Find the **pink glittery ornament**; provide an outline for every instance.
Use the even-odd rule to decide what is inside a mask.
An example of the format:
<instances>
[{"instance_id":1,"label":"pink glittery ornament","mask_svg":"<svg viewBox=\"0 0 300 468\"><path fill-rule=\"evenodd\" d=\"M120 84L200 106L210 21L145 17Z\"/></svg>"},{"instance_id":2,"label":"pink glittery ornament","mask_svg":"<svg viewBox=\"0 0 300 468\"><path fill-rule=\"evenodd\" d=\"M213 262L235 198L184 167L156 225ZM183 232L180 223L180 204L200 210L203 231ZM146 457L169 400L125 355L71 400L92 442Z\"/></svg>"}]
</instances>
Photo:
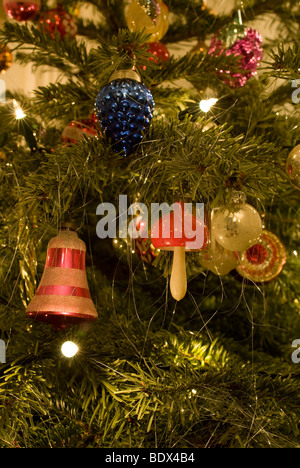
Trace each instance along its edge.
<instances>
[{"instance_id":1,"label":"pink glittery ornament","mask_svg":"<svg viewBox=\"0 0 300 468\"><path fill-rule=\"evenodd\" d=\"M219 56L225 53L226 56L234 55L240 57L239 64L242 72L233 73L229 70L219 70L219 73L226 84L233 88L237 88L245 86L245 85L249 79L257 74L257 70L259 63L263 56L262 41L262 36L255 30L249 28L245 30L245 36L236 40L232 46L226 49L221 38L217 35L212 39L209 51L209 54Z\"/></svg>"}]
</instances>

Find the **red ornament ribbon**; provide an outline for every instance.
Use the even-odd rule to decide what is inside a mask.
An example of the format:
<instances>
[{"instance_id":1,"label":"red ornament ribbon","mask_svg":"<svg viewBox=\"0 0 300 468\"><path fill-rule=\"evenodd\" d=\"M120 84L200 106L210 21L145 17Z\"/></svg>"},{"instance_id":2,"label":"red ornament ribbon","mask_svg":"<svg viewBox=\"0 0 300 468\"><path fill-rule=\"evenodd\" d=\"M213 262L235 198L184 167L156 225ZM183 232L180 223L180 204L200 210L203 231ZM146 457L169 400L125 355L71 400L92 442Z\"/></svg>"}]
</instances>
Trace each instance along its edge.
<instances>
[{"instance_id":1,"label":"red ornament ribbon","mask_svg":"<svg viewBox=\"0 0 300 468\"><path fill-rule=\"evenodd\" d=\"M85 251L81 250L66 248L49 248L47 254L47 258L45 268L53 267L66 268L70 268L85 271Z\"/></svg>"},{"instance_id":2,"label":"red ornament ribbon","mask_svg":"<svg viewBox=\"0 0 300 468\"><path fill-rule=\"evenodd\" d=\"M40 286L36 292L36 295L47 295L68 296L72 296L86 298L91 299L91 296L89 290L85 288L71 286L55 285L50 285L46 286Z\"/></svg>"}]
</instances>

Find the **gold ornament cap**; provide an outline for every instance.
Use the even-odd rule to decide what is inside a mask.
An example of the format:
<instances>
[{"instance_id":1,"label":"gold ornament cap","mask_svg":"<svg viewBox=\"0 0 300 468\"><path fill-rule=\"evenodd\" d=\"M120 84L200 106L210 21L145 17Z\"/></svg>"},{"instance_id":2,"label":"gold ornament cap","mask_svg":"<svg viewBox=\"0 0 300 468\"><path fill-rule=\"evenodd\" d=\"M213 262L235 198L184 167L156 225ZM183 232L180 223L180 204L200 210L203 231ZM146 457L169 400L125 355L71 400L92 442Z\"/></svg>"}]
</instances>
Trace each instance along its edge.
<instances>
[{"instance_id":1,"label":"gold ornament cap","mask_svg":"<svg viewBox=\"0 0 300 468\"><path fill-rule=\"evenodd\" d=\"M122 79L131 79L136 81L141 82L141 79L137 72L135 70L123 69L119 69L121 70L116 70L111 76L109 80L111 82L115 80Z\"/></svg>"},{"instance_id":2,"label":"gold ornament cap","mask_svg":"<svg viewBox=\"0 0 300 468\"><path fill-rule=\"evenodd\" d=\"M64 221L61 225L60 230L65 230L76 231L76 227L75 224L70 221Z\"/></svg>"}]
</instances>

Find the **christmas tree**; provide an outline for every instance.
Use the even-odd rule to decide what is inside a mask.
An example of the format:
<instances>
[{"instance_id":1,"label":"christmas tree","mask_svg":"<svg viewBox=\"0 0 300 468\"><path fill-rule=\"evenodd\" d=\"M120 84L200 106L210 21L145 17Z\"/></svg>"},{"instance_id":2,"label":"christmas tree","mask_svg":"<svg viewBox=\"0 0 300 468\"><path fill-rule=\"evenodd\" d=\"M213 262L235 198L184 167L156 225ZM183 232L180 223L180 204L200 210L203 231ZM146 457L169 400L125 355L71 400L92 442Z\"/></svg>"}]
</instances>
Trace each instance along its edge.
<instances>
[{"instance_id":1,"label":"christmas tree","mask_svg":"<svg viewBox=\"0 0 300 468\"><path fill-rule=\"evenodd\" d=\"M8 88L0 103L1 205L0 242L1 255L0 314L0 448L198 449L203 448L299 448L299 419L300 413L298 347L300 342L299 263L300 138L299 119L300 54L299 43L300 5L296 0L251 0L221 5L195 0L94 0L83 2L67 0L55 5L39 0L5 2L1 13L0 66L11 77L17 64L37 70L54 70L58 78L28 93L24 92L21 76L13 75L19 90ZM168 236L154 234L155 228L144 214L163 204L171 209L163 215L159 209L156 228L162 228L165 216L170 228ZM193 232L186 232L186 220Z\"/></svg>"}]
</instances>

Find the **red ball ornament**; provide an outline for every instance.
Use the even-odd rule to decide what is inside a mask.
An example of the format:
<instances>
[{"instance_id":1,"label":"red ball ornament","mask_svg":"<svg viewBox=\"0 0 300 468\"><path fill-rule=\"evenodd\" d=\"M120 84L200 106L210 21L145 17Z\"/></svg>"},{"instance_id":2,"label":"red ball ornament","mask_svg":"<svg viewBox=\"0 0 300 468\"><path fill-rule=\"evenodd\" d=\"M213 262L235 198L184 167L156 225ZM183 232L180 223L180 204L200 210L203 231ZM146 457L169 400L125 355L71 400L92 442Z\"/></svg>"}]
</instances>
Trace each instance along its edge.
<instances>
[{"instance_id":1,"label":"red ball ornament","mask_svg":"<svg viewBox=\"0 0 300 468\"><path fill-rule=\"evenodd\" d=\"M255 283L265 283L276 279L281 272L286 262L286 252L285 248L279 239L272 233L266 230L264 230L258 242L243 253L238 255L241 264L236 269L237 273L243 278Z\"/></svg>"},{"instance_id":2,"label":"red ball ornament","mask_svg":"<svg viewBox=\"0 0 300 468\"><path fill-rule=\"evenodd\" d=\"M149 61L154 61L154 63L159 65L160 64L162 65L163 63L168 61L170 57L170 54L167 48L163 43L159 42L152 42L147 44L147 53L150 53L157 57L156 59L153 57L149 57Z\"/></svg>"},{"instance_id":3,"label":"red ball ornament","mask_svg":"<svg viewBox=\"0 0 300 468\"><path fill-rule=\"evenodd\" d=\"M59 33L62 39L69 38L74 38L77 33L77 25L75 20L70 14L65 11L60 7L50 10L46 12L41 16L40 21L42 25L45 32L50 34L54 40L56 34Z\"/></svg>"},{"instance_id":4,"label":"red ball ornament","mask_svg":"<svg viewBox=\"0 0 300 468\"><path fill-rule=\"evenodd\" d=\"M12 54L7 46L3 46L0 42L0 73L4 72L5 71L11 67L13 60Z\"/></svg>"},{"instance_id":5,"label":"red ball ornament","mask_svg":"<svg viewBox=\"0 0 300 468\"><path fill-rule=\"evenodd\" d=\"M41 0L28 0L30 1L25 0L21 1L15 0L3 0L3 5L6 12L9 18L13 19L20 22L32 20L37 16L40 10L41 6Z\"/></svg>"},{"instance_id":6,"label":"red ball ornament","mask_svg":"<svg viewBox=\"0 0 300 468\"><path fill-rule=\"evenodd\" d=\"M84 242L78 238L77 233L67 226L61 229L57 237L53 238L48 244L46 264L41 281L35 295L26 309L27 316L35 320L52 324L57 329L64 329L72 325L93 321L97 318L97 312L91 298L86 276L85 265L86 246Z\"/></svg>"},{"instance_id":7,"label":"red ball ornament","mask_svg":"<svg viewBox=\"0 0 300 468\"><path fill-rule=\"evenodd\" d=\"M84 119L70 122L65 128L62 134L62 139L65 145L77 144L78 142L86 137L90 138L97 137L97 135L101 135L100 129L98 125L97 117L93 114L89 119Z\"/></svg>"}]
</instances>

